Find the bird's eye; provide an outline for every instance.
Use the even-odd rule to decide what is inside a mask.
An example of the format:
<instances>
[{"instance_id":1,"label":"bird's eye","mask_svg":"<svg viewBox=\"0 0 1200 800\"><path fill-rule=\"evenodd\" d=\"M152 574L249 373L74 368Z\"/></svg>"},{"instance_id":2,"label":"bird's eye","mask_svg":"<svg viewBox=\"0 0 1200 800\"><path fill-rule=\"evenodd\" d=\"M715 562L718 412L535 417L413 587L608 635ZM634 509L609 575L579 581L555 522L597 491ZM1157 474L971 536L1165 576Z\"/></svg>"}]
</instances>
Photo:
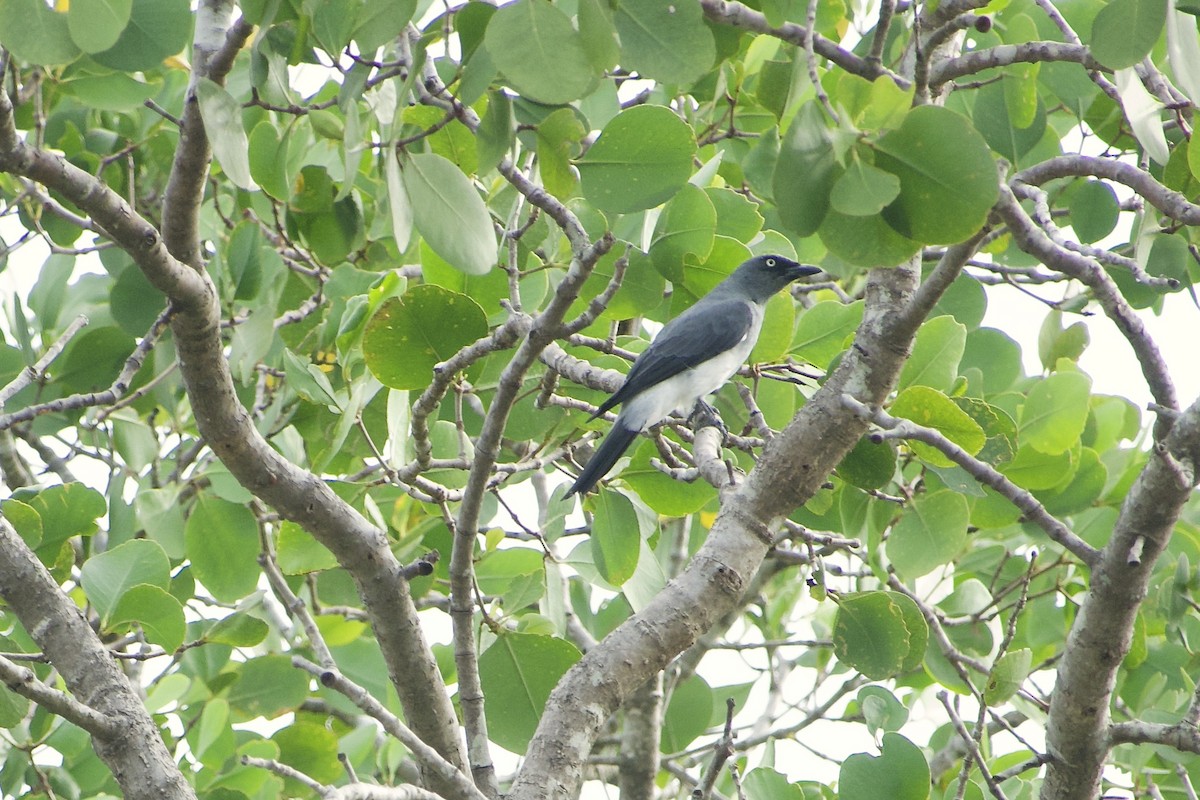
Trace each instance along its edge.
<instances>
[{"instance_id":1,"label":"bird's eye","mask_svg":"<svg viewBox=\"0 0 1200 800\"><path fill-rule=\"evenodd\" d=\"M776 266L776 259L772 258L768 258L765 263L768 267L772 267Z\"/></svg>"}]
</instances>

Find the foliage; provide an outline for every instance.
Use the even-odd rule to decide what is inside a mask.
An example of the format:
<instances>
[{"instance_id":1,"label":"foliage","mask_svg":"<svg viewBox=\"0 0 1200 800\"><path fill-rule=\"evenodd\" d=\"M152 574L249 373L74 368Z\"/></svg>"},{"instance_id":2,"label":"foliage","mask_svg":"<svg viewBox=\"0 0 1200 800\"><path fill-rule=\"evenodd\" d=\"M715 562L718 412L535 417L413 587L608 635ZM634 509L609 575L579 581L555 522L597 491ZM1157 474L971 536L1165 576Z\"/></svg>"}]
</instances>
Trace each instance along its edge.
<instances>
[{"instance_id":1,"label":"foliage","mask_svg":"<svg viewBox=\"0 0 1200 800\"><path fill-rule=\"evenodd\" d=\"M629 799L717 793L758 798L1093 797L1101 790L1186 798L1197 770L1196 615L1200 409L1179 405L1169 367L1137 317L1200 279L1200 146L1191 134L1200 81L1196 7L1168 0L845 3L840 0L525 0L445 6L424 0L245 0L239 4L174 0L0 0L6 103L0 103L1 262L16 279L0 347L0 509L2 793L7 796L276 798L417 783L446 799L570 796L586 778L614 782ZM776 252L821 266L828 278L772 299L749 368L715 395L727 434L676 418L648 433L580 508L563 490L607 422L588 418L655 331L752 255ZM1129 399L1097 393L1078 361L1091 342L1082 314L1123 333L1158 412L1145 418ZM1001 283L1044 300L1036 354L983 321Z\"/></svg>"}]
</instances>

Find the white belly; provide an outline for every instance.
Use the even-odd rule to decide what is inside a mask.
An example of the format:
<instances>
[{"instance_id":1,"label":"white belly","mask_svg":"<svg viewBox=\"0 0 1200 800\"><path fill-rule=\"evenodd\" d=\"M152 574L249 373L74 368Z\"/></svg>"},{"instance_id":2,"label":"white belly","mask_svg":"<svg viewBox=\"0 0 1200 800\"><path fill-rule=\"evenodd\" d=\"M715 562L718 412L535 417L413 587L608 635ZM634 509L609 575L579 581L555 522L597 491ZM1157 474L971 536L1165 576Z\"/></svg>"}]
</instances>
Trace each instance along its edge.
<instances>
[{"instance_id":1,"label":"white belly","mask_svg":"<svg viewBox=\"0 0 1200 800\"><path fill-rule=\"evenodd\" d=\"M628 428L643 430L663 420L673 411L686 415L690 414L697 401L720 388L746 361L757 340L761 324L761 310L759 310L747 335L733 348L695 368L689 369L649 388L623 405L619 418Z\"/></svg>"}]
</instances>

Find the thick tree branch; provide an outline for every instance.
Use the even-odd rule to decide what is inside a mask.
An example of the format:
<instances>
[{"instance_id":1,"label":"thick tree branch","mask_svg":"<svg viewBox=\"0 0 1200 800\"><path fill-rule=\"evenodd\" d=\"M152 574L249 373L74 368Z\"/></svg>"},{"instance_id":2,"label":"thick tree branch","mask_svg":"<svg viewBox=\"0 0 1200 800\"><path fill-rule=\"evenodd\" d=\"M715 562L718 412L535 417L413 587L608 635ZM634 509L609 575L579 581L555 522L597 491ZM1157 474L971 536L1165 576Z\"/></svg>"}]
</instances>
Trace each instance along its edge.
<instances>
[{"instance_id":1,"label":"thick tree branch","mask_svg":"<svg viewBox=\"0 0 1200 800\"><path fill-rule=\"evenodd\" d=\"M1200 463L1200 401L1195 402L1177 417L1167 437L1158 444L1127 496L1111 536L1092 572L1089 587L1068 637L1059 666L1047 726L1048 765L1042 795L1069 800L1090 800L1098 794L1102 771L1112 743L1109 725L1109 710L1118 670L1130 646L1134 622L1146 593L1159 555L1166 547L1183 506L1191 496L1197 481L1197 467ZM1141 555L1135 560L1129 556L1135 551Z\"/></svg>"},{"instance_id":2,"label":"thick tree branch","mask_svg":"<svg viewBox=\"0 0 1200 800\"><path fill-rule=\"evenodd\" d=\"M916 287L917 270L912 264L893 269L872 271L868 282L866 311L854 343L837 370L780 435L774 438L745 482L727 494L709 536L685 570L640 611L593 648L561 680L551 696L510 795L517 800L567 800L577 793L586 756L609 716L633 690L690 645L740 600L746 585L773 544L775 522L812 495L864 432L867 424L842 406L839 397L847 391L867 403L880 404L895 384L918 324L893 310L910 299Z\"/></svg>"},{"instance_id":3,"label":"thick tree branch","mask_svg":"<svg viewBox=\"0 0 1200 800\"><path fill-rule=\"evenodd\" d=\"M654 675L633 693L623 706L624 716L621 735L621 752L618 769L618 783L621 800L654 800L656 787L655 781L659 770L659 754L663 717L663 676L661 672Z\"/></svg>"},{"instance_id":4,"label":"thick tree branch","mask_svg":"<svg viewBox=\"0 0 1200 800\"><path fill-rule=\"evenodd\" d=\"M425 641L407 583L385 534L339 497L322 479L288 462L263 438L237 397L220 336L221 316L215 288L207 275L180 262L169 253L156 229L107 186L61 157L30 148L17 137L8 95L0 90L0 170L29 177L54 189L91 216L132 258L153 285L168 296L175 315L172 320L180 369L201 436L237 479L284 518L298 522L333 553L354 578L366 606L392 680L413 729L448 760L466 770L455 714L436 664ZM450 789L434 775L431 789Z\"/></svg>"},{"instance_id":5,"label":"thick tree branch","mask_svg":"<svg viewBox=\"0 0 1200 800\"><path fill-rule=\"evenodd\" d=\"M4 680L15 689L24 686L36 702L47 702L47 707L89 730L96 753L109 768L129 800L192 800L196 797L189 783L178 768L139 695L73 601L61 592L56 581L7 521L0 518L0 595L44 654L56 668L74 697L48 696L28 681L14 680L6 664Z\"/></svg>"},{"instance_id":6,"label":"thick tree branch","mask_svg":"<svg viewBox=\"0 0 1200 800\"><path fill-rule=\"evenodd\" d=\"M38 679L31 669L19 665L4 657L0 657L0 681L11 690L23 696L44 708L84 729L94 736L112 738L120 735L121 728L116 719L105 715L79 702L73 697L49 686Z\"/></svg>"},{"instance_id":7,"label":"thick tree branch","mask_svg":"<svg viewBox=\"0 0 1200 800\"><path fill-rule=\"evenodd\" d=\"M1018 44L999 45L991 48L969 52L955 58L946 60L931 68L929 79L930 88L934 90L950 81L986 70L1018 63L1075 62L1090 70L1099 70L1104 68L1092 59L1088 48L1081 45L1047 41L1035 41Z\"/></svg>"}]
</instances>

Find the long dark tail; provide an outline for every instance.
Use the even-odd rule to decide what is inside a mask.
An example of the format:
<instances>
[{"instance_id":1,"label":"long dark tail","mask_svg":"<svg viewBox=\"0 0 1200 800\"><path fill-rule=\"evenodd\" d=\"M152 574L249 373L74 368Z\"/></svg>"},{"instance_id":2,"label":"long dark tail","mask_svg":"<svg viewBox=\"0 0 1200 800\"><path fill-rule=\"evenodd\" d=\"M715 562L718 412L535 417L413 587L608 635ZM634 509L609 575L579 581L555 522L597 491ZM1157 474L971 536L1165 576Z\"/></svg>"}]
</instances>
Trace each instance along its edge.
<instances>
[{"instance_id":1,"label":"long dark tail","mask_svg":"<svg viewBox=\"0 0 1200 800\"><path fill-rule=\"evenodd\" d=\"M618 419L577 478L565 496L569 497L574 494L585 494L607 473L635 439L638 433L637 429L629 429Z\"/></svg>"}]
</instances>

